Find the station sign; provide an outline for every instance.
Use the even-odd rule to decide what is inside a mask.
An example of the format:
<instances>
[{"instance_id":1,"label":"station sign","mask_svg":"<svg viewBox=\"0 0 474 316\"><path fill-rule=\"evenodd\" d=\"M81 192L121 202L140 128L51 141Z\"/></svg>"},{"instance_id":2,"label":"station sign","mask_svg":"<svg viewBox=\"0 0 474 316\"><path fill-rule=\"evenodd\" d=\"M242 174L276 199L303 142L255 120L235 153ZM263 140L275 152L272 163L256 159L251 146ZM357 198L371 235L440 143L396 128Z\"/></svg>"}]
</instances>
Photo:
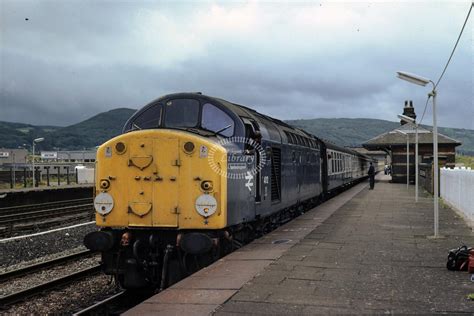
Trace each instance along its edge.
<instances>
[{"instance_id":1,"label":"station sign","mask_svg":"<svg viewBox=\"0 0 474 316\"><path fill-rule=\"evenodd\" d=\"M41 154L41 158L44 159L57 159L57 152L42 151Z\"/></svg>"},{"instance_id":2,"label":"station sign","mask_svg":"<svg viewBox=\"0 0 474 316\"><path fill-rule=\"evenodd\" d=\"M9 152L0 152L0 158L8 158L10 154Z\"/></svg>"}]
</instances>

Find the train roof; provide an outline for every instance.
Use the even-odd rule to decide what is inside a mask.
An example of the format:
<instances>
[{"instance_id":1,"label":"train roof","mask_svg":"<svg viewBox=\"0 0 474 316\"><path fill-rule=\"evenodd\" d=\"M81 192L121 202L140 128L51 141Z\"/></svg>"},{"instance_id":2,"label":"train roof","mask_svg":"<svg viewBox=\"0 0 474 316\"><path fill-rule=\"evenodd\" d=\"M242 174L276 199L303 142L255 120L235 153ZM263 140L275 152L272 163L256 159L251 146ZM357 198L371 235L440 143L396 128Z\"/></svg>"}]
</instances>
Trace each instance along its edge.
<instances>
[{"instance_id":1,"label":"train roof","mask_svg":"<svg viewBox=\"0 0 474 316\"><path fill-rule=\"evenodd\" d=\"M322 139L306 131L288 124L280 120L261 113L253 109L246 106L228 101L221 98L205 95L200 92L183 92L181 93L175 93L162 96L154 100L144 107L146 107L157 102L158 102L172 98L184 98L203 99L215 104L217 103L226 108L241 118L246 118L253 119L261 124L263 124L267 127L271 127L276 128L283 132L287 137L295 134L307 138L323 143L328 148L371 159L371 158L367 156L350 149L343 147Z\"/></svg>"}]
</instances>

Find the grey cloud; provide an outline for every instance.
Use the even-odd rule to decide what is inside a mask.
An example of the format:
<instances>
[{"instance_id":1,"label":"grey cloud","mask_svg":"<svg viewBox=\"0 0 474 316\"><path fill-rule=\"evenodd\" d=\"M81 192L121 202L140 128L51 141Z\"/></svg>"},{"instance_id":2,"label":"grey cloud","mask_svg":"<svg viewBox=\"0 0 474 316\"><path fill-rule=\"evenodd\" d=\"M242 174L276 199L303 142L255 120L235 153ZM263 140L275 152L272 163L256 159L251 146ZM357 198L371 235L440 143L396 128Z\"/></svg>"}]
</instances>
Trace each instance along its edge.
<instances>
[{"instance_id":1,"label":"grey cloud","mask_svg":"<svg viewBox=\"0 0 474 316\"><path fill-rule=\"evenodd\" d=\"M307 53L294 50L302 45L296 38L277 42L248 39L228 39L210 43L205 53L188 57L171 65L148 64L141 59L141 52L147 48L130 41L134 26L131 21L139 12L153 6L147 2L141 7L128 3L117 5L106 2L54 2L38 2L2 3L2 28L6 28L6 36L2 37L0 92L1 111L0 120L19 121L37 124L67 125L75 123L103 111L119 107L137 108L163 94L181 91L200 91L253 107L262 112L283 119L323 117L367 117L395 120L405 99L413 99L420 117L428 89L408 84L395 78L395 70L406 70L433 78L439 75L454 40L454 33L448 38L413 38L410 28L400 42L392 42L383 38L368 45L364 42L347 48L335 38L333 46L324 47L323 52ZM474 129L472 95L472 58L468 40L463 40L443 83L439 88L439 101L440 125ZM182 4L163 7L164 12L177 14L182 18L193 12L194 7ZM467 31L463 38L468 38L471 34Z\"/></svg>"}]
</instances>

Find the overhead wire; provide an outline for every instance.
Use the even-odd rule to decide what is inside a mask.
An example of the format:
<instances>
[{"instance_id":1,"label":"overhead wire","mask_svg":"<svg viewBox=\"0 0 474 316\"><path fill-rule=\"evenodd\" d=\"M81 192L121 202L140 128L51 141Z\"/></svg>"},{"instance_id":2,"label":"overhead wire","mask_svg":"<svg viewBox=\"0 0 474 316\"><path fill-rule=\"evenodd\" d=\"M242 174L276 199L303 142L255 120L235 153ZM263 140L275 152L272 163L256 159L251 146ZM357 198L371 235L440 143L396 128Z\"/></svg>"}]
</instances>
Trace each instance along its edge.
<instances>
[{"instance_id":1,"label":"overhead wire","mask_svg":"<svg viewBox=\"0 0 474 316\"><path fill-rule=\"evenodd\" d=\"M469 18L471 12L474 5L474 2L472 2L465 20L462 28L456 42L449 58L436 84L435 85L435 90L443 77L452 58L459 42L465 27Z\"/></svg>"},{"instance_id":2,"label":"overhead wire","mask_svg":"<svg viewBox=\"0 0 474 316\"><path fill-rule=\"evenodd\" d=\"M430 95L428 95L425 105L423 113L421 118L418 123L419 126L422 122L427 109L428 104L431 97L431 93Z\"/></svg>"},{"instance_id":3,"label":"overhead wire","mask_svg":"<svg viewBox=\"0 0 474 316\"><path fill-rule=\"evenodd\" d=\"M474 6L474 2L473 0L470 7L461 30L448 60L439 78L434 86L434 90L436 89L443 77L447 69L454 54L461 37L463 33L465 27L469 19L472 9ZM426 101L424 109L423 114L418 124L421 124L425 115L427 109L428 103L431 97L431 94L429 94Z\"/></svg>"}]
</instances>

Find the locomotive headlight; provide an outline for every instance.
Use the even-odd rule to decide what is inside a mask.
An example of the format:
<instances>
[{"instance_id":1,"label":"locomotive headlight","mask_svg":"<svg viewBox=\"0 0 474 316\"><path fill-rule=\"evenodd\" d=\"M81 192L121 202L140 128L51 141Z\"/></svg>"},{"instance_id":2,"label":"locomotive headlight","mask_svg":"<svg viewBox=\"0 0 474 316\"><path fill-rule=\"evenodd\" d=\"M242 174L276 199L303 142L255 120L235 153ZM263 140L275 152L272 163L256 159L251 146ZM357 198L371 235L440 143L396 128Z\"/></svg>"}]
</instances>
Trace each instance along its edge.
<instances>
[{"instance_id":1,"label":"locomotive headlight","mask_svg":"<svg viewBox=\"0 0 474 316\"><path fill-rule=\"evenodd\" d=\"M107 190L110 186L110 181L106 179L101 179L100 182L100 188L104 190Z\"/></svg>"},{"instance_id":2,"label":"locomotive headlight","mask_svg":"<svg viewBox=\"0 0 474 316\"><path fill-rule=\"evenodd\" d=\"M185 151L185 152L190 153L192 153L194 150L195 146L193 142L189 142L189 141L185 143L183 147Z\"/></svg>"},{"instance_id":3,"label":"locomotive headlight","mask_svg":"<svg viewBox=\"0 0 474 316\"><path fill-rule=\"evenodd\" d=\"M110 194L102 192L95 197L94 202L94 207L97 212L98 213L103 216L109 214L112 210L114 206L114 202L112 197Z\"/></svg>"},{"instance_id":4,"label":"locomotive headlight","mask_svg":"<svg viewBox=\"0 0 474 316\"><path fill-rule=\"evenodd\" d=\"M201 194L197 199L195 203L195 207L197 212L202 216L206 218L212 215L216 212L217 208L217 202L215 198L211 195L207 194Z\"/></svg>"},{"instance_id":5,"label":"locomotive headlight","mask_svg":"<svg viewBox=\"0 0 474 316\"><path fill-rule=\"evenodd\" d=\"M213 187L212 181L203 181L201 184L201 188L205 191L212 191Z\"/></svg>"},{"instance_id":6,"label":"locomotive headlight","mask_svg":"<svg viewBox=\"0 0 474 316\"><path fill-rule=\"evenodd\" d=\"M125 153L126 149L126 145L122 142L118 142L117 144L116 142L115 149L118 154L122 154Z\"/></svg>"}]
</instances>

